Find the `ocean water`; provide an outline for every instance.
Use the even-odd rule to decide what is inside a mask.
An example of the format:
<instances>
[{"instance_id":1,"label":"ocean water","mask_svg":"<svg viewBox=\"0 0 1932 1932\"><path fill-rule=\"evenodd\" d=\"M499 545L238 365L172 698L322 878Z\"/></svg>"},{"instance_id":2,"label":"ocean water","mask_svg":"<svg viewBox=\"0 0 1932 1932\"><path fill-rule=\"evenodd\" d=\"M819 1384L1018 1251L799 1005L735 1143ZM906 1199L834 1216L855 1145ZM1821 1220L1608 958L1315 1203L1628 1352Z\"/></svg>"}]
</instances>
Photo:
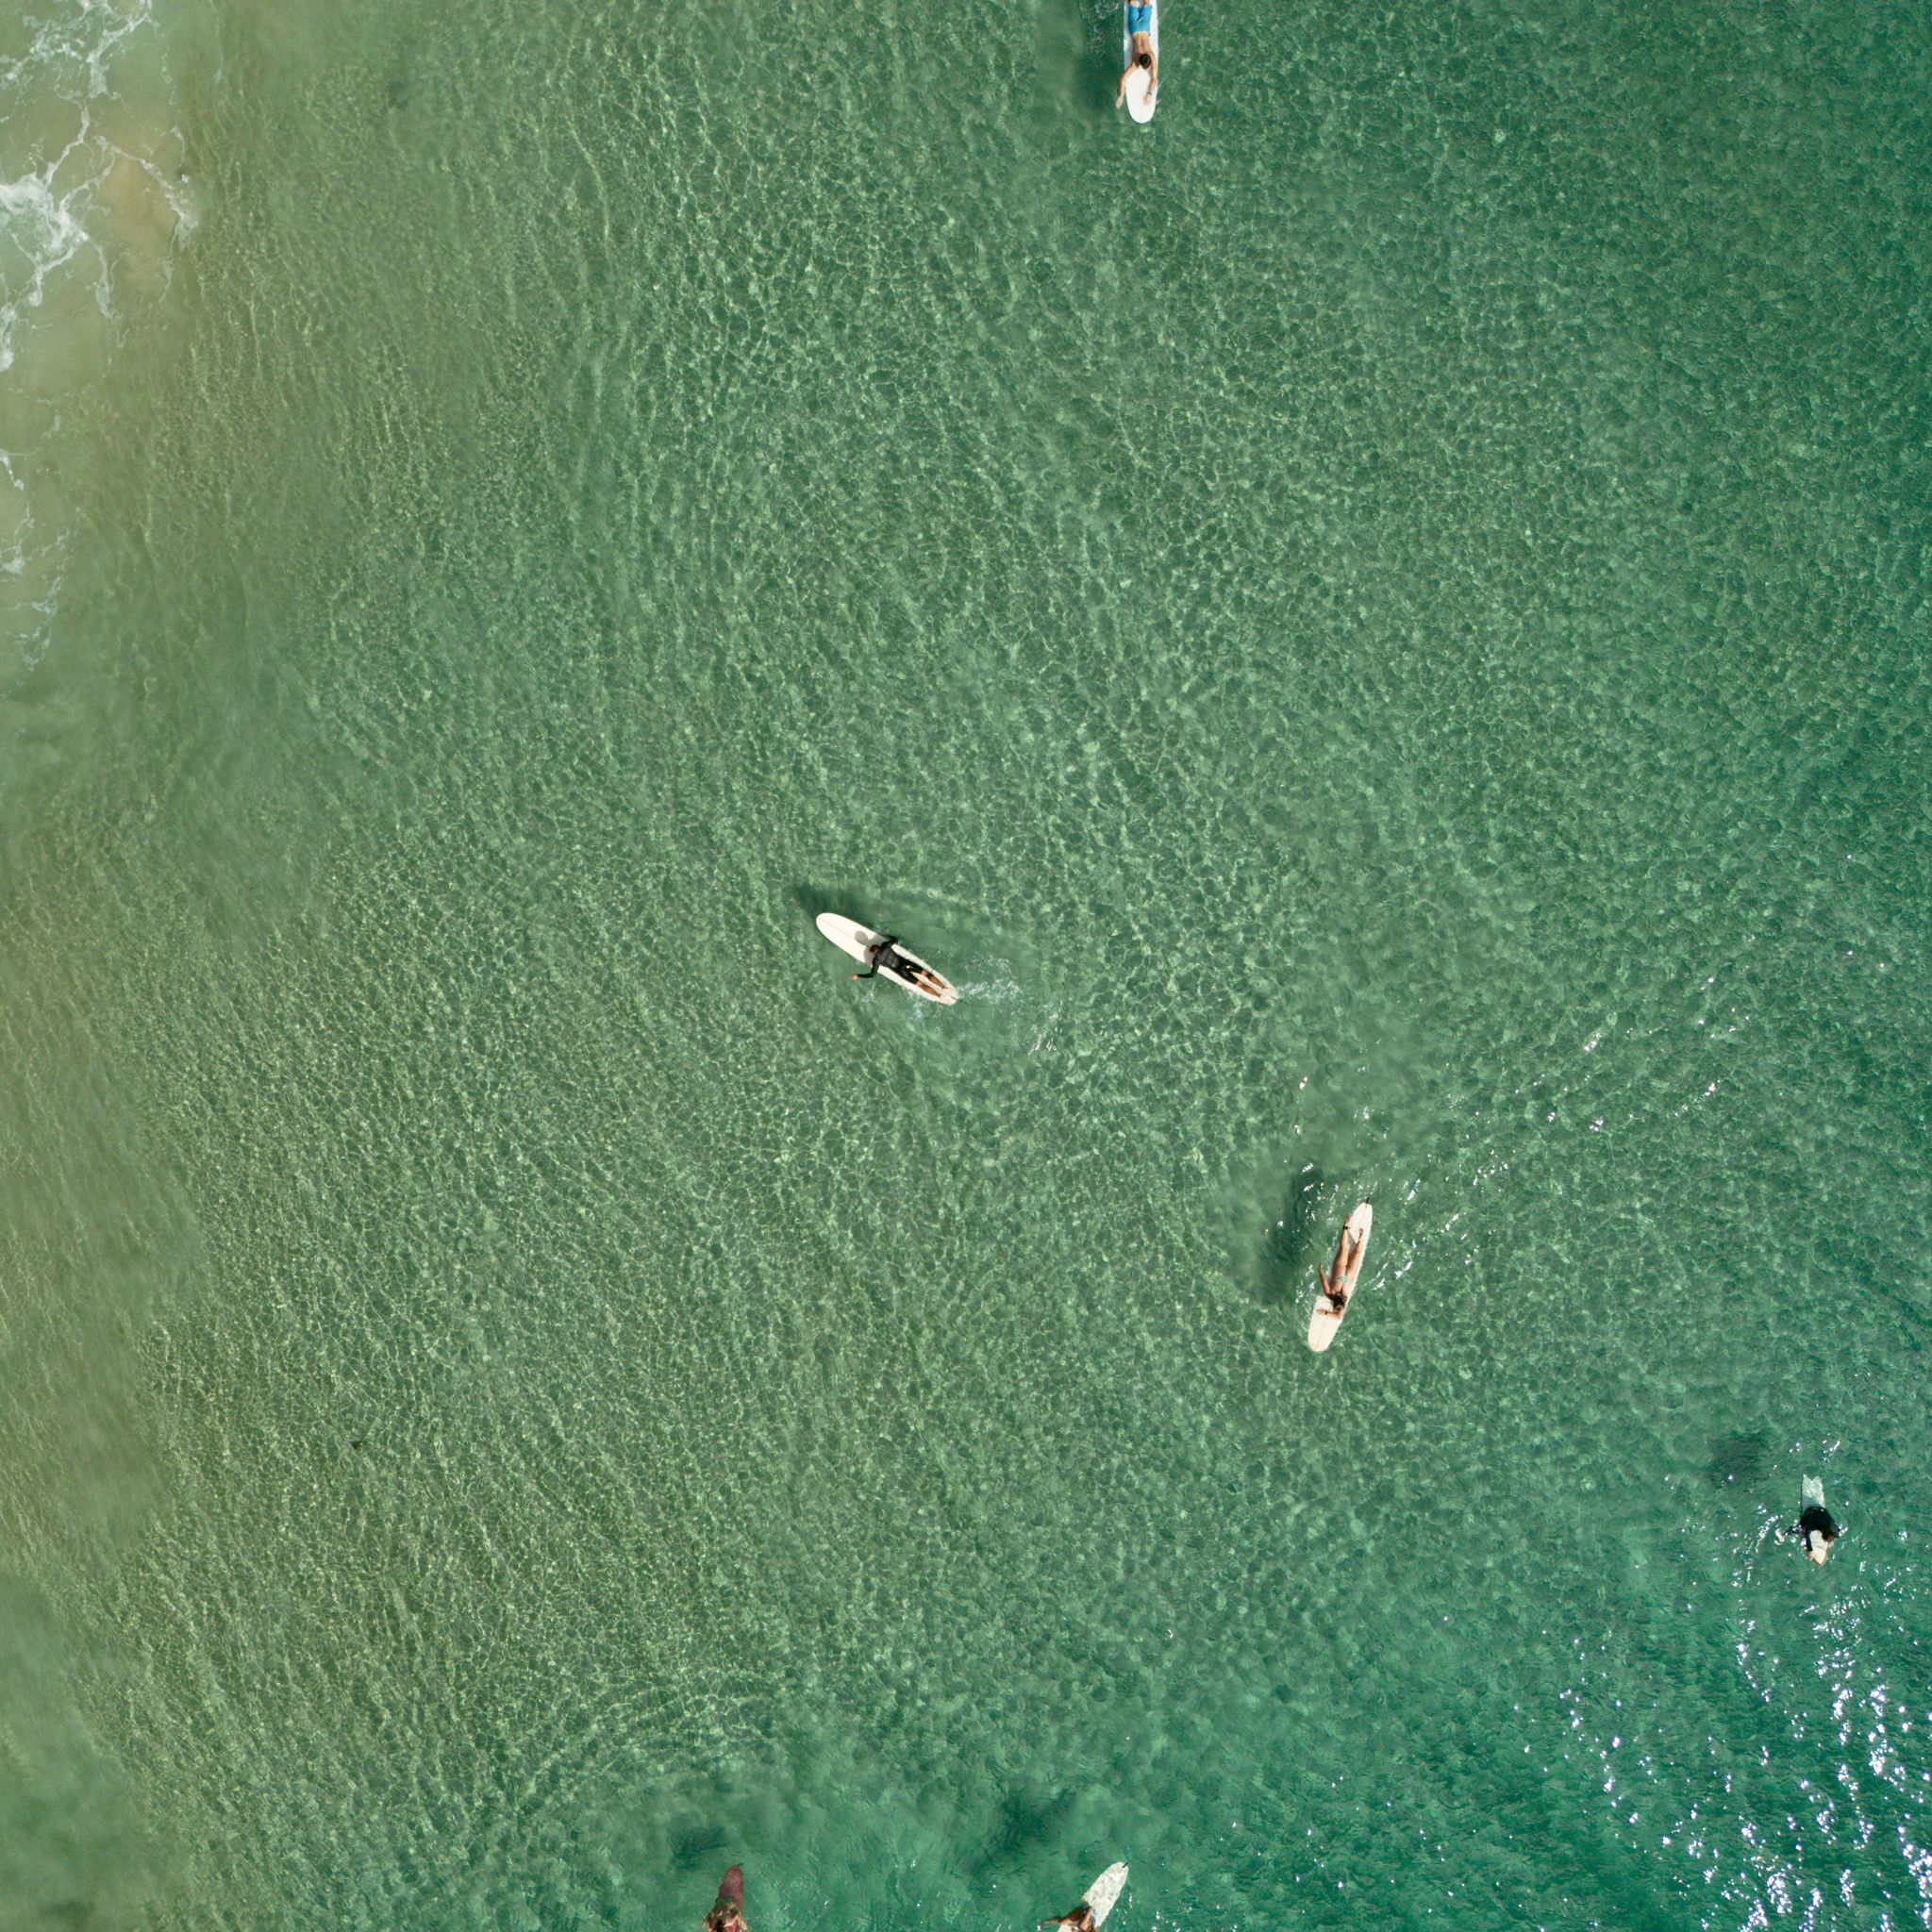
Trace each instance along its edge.
<instances>
[{"instance_id":1,"label":"ocean water","mask_svg":"<svg viewBox=\"0 0 1932 1932\"><path fill-rule=\"evenodd\" d=\"M1930 1084L1932 27L1908 7L1167 8L1161 111L1144 131L1112 114L1119 15L1080 0L989 7L11 0L0 44L0 1929L694 1926L735 1859L758 1932L906 1925L1016 1932L1130 1859L1117 1932L1932 1925ZM834 908L890 927L963 986L946 1012L850 979L810 922ZM1315 1268L1360 1199L1376 1216L1358 1302L1326 1358L1302 1345ZM1818 1474L1848 1533L1823 1571L1774 1539Z\"/></svg>"}]
</instances>

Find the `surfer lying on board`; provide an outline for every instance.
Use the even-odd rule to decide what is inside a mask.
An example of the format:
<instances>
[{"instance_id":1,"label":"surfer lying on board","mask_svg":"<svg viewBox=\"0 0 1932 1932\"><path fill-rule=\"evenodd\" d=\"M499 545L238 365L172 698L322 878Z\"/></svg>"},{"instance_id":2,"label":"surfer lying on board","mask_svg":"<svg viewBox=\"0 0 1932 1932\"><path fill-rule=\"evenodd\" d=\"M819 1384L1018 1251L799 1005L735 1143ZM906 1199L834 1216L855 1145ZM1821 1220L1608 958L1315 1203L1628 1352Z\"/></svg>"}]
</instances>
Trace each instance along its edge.
<instances>
[{"instance_id":1,"label":"surfer lying on board","mask_svg":"<svg viewBox=\"0 0 1932 1932\"><path fill-rule=\"evenodd\" d=\"M1092 1907L1084 1902L1070 1913L1059 1918L1039 1922L1041 1928L1060 1928L1060 1932L1094 1932L1096 1923Z\"/></svg>"},{"instance_id":2,"label":"surfer lying on board","mask_svg":"<svg viewBox=\"0 0 1932 1932\"><path fill-rule=\"evenodd\" d=\"M897 952L897 941L890 935L867 949L867 972L849 975L856 980L876 976L882 968L902 977L936 995L941 989L928 970L908 956Z\"/></svg>"},{"instance_id":3,"label":"surfer lying on board","mask_svg":"<svg viewBox=\"0 0 1932 1932\"><path fill-rule=\"evenodd\" d=\"M886 936L867 948L867 970L862 974L856 973L850 975L854 979L869 978L876 975L883 967L891 971L909 974L912 970L909 960L896 951L897 941L891 936Z\"/></svg>"},{"instance_id":4,"label":"surfer lying on board","mask_svg":"<svg viewBox=\"0 0 1932 1932\"><path fill-rule=\"evenodd\" d=\"M704 1932L746 1932L746 1922L743 1915L743 1884L741 1868L735 1865L727 1870L711 1910L703 1923Z\"/></svg>"},{"instance_id":5,"label":"surfer lying on board","mask_svg":"<svg viewBox=\"0 0 1932 1932\"><path fill-rule=\"evenodd\" d=\"M1158 58L1154 50L1151 38L1153 5L1130 5L1127 8L1127 24L1130 34L1130 64L1122 75L1116 97L1116 108L1123 104L1127 81L1138 68L1147 70L1147 84L1150 96L1158 91Z\"/></svg>"},{"instance_id":6,"label":"surfer lying on board","mask_svg":"<svg viewBox=\"0 0 1932 1932\"><path fill-rule=\"evenodd\" d=\"M1793 1532L1802 1541L1807 1555L1815 1562L1822 1564L1827 1559L1831 1546L1841 1532L1829 1511L1821 1502L1804 1507Z\"/></svg>"},{"instance_id":7,"label":"surfer lying on board","mask_svg":"<svg viewBox=\"0 0 1932 1932\"><path fill-rule=\"evenodd\" d=\"M1350 1270L1356 1264L1363 1243L1363 1238L1355 1236L1349 1227L1344 1227L1331 1269L1326 1274L1318 1270L1318 1278L1330 1303L1330 1312L1338 1318L1344 1312L1349 1293L1347 1280Z\"/></svg>"}]
</instances>

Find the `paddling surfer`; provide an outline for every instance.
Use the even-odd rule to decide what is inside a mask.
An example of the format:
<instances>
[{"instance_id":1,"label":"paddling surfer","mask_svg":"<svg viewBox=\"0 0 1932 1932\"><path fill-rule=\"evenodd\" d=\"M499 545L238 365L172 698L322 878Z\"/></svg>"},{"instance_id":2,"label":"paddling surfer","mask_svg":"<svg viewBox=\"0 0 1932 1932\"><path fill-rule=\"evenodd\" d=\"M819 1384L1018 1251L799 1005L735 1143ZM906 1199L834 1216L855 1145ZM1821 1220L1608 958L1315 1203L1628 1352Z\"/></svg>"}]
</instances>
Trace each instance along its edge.
<instances>
[{"instance_id":1,"label":"paddling surfer","mask_svg":"<svg viewBox=\"0 0 1932 1932\"><path fill-rule=\"evenodd\" d=\"M1792 1533L1802 1541L1806 1553L1812 1561L1822 1565L1827 1560L1831 1546L1842 1532L1828 1510L1821 1501L1808 1504L1802 1511Z\"/></svg>"},{"instance_id":2,"label":"paddling surfer","mask_svg":"<svg viewBox=\"0 0 1932 1932\"><path fill-rule=\"evenodd\" d=\"M1041 1928L1059 1928L1059 1932L1095 1932L1097 1923L1091 1907L1083 1901L1074 1910L1061 1917L1039 1922Z\"/></svg>"},{"instance_id":3,"label":"paddling surfer","mask_svg":"<svg viewBox=\"0 0 1932 1932\"><path fill-rule=\"evenodd\" d=\"M867 971L849 975L856 980L876 976L882 968L896 974L910 976L916 970L908 958L897 952L897 941L891 936L885 936L866 949Z\"/></svg>"},{"instance_id":4,"label":"paddling surfer","mask_svg":"<svg viewBox=\"0 0 1932 1932\"><path fill-rule=\"evenodd\" d=\"M703 1923L704 1932L748 1932L743 1914L743 1883L741 1867L735 1865L727 1870L711 1910Z\"/></svg>"},{"instance_id":5,"label":"paddling surfer","mask_svg":"<svg viewBox=\"0 0 1932 1932\"><path fill-rule=\"evenodd\" d=\"M1348 1277L1353 1267L1357 1264L1366 1237L1356 1235L1350 1226L1344 1225L1331 1269L1326 1273L1318 1270L1318 1278L1330 1305L1329 1312L1339 1320L1344 1312L1349 1296Z\"/></svg>"},{"instance_id":6,"label":"paddling surfer","mask_svg":"<svg viewBox=\"0 0 1932 1932\"><path fill-rule=\"evenodd\" d=\"M1158 92L1158 62L1152 40L1154 7L1150 4L1128 4L1126 16L1130 37L1130 59L1117 89L1116 108L1123 104L1127 82L1137 69L1145 70L1147 76L1147 91L1150 101Z\"/></svg>"},{"instance_id":7,"label":"paddling surfer","mask_svg":"<svg viewBox=\"0 0 1932 1932\"><path fill-rule=\"evenodd\" d=\"M868 965L867 972L850 974L855 980L874 977L883 969L925 992L937 997L941 988L930 971L910 956L898 951L896 940L889 935L868 948L866 955Z\"/></svg>"}]
</instances>

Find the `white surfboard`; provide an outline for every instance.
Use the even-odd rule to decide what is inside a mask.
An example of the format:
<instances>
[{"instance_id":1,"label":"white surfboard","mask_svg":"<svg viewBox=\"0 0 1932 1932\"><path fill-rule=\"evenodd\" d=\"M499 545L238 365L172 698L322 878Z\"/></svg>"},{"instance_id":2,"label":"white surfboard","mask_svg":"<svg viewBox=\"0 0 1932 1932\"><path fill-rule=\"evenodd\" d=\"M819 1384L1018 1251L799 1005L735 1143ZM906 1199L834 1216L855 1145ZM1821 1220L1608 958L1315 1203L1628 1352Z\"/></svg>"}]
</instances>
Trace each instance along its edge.
<instances>
[{"instance_id":1,"label":"white surfboard","mask_svg":"<svg viewBox=\"0 0 1932 1932\"><path fill-rule=\"evenodd\" d=\"M1136 123L1146 124L1153 119L1158 104L1158 86L1150 87L1144 71L1135 70L1126 80L1124 93L1125 104L1130 116ZM1148 33L1158 66L1159 49L1158 0L1153 0L1149 9ZM1124 26L1124 70L1132 66L1132 26ZM1124 8L1124 20L1130 18L1133 8Z\"/></svg>"},{"instance_id":2,"label":"white surfboard","mask_svg":"<svg viewBox=\"0 0 1932 1932\"><path fill-rule=\"evenodd\" d=\"M892 980L917 995L941 1005L955 1005L958 997L958 991L934 969L895 941L894 952L919 969L922 976L917 979L891 966L880 968L880 976ZM823 936L862 964L868 963L869 951L887 936L841 915L827 912L817 917L816 924Z\"/></svg>"},{"instance_id":3,"label":"white surfboard","mask_svg":"<svg viewBox=\"0 0 1932 1932\"><path fill-rule=\"evenodd\" d=\"M1124 1887L1129 1868L1125 1862L1119 1862L1109 1867L1096 1879L1084 1895L1083 1901L1092 1911L1095 1926L1103 1924Z\"/></svg>"},{"instance_id":4,"label":"white surfboard","mask_svg":"<svg viewBox=\"0 0 1932 1932\"><path fill-rule=\"evenodd\" d=\"M1342 1284L1347 1299L1341 1311L1333 1311L1327 1294L1319 1290L1307 1334L1307 1344L1311 1350L1321 1354L1328 1349L1353 1302L1355 1287L1360 1273L1373 1223L1373 1208L1365 1202L1353 1212L1346 1225L1348 1236L1358 1239L1351 1264L1344 1272Z\"/></svg>"}]
</instances>

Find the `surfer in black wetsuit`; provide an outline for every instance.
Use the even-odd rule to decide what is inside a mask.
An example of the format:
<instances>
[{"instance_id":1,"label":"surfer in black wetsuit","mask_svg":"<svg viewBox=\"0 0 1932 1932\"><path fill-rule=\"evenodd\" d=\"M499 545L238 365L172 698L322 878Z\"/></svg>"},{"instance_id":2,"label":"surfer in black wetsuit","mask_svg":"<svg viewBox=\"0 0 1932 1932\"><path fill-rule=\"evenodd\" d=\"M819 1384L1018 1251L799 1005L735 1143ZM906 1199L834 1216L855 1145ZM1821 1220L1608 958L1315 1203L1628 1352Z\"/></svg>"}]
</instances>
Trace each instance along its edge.
<instances>
[{"instance_id":1,"label":"surfer in black wetsuit","mask_svg":"<svg viewBox=\"0 0 1932 1932\"><path fill-rule=\"evenodd\" d=\"M851 974L853 980L875 977L882 970L894 975L904 984L942 1004L949 1003L952 996L944 981L929 968L909 955L898 950L898 942L889 935L871 945L865 955L868 961L867 972Z\"/></svg>"},{"instance_id":2,"label":"surfer in black wetsuit","mask_svg":"<svg viewBox=\"0 0 1932 1932\"><path fill-rule=\"evenodd\" d=\"M1807 1555L1815 1562L1822 1564L1827 1559L1830 1548L1841 1532L1829 1511L1821 1502L1807 1506L1802 1511L1793 1533L1802 1542Z\"/></svg>"},{"instance_id":3,"label":"surfer in black wetsuit","mask_svg":"<svg viewBox=\"0 0 1932 1932\"><path fill-rule=\"evenodd\" d=\"M727 1870L711 1910L703 1923L704 1932L747 1932L743 1910L743 1884L741 1868L736 1865Z\"/></svg>"},{"instance_id":4,"label":"surfer in black wetsuit","mask_svg":"<svg viewBox=\"0 0 1932 1932\"><path fill-rule=\"evenodd\" d=\"M915 977L918 970L909 959L896 951L897 942L891 936L886 936L867 950L868 969L864 974L856 973L850 975L854 980L876 976L882 967L908 977Z\"/></svg>"}]
</instances>

